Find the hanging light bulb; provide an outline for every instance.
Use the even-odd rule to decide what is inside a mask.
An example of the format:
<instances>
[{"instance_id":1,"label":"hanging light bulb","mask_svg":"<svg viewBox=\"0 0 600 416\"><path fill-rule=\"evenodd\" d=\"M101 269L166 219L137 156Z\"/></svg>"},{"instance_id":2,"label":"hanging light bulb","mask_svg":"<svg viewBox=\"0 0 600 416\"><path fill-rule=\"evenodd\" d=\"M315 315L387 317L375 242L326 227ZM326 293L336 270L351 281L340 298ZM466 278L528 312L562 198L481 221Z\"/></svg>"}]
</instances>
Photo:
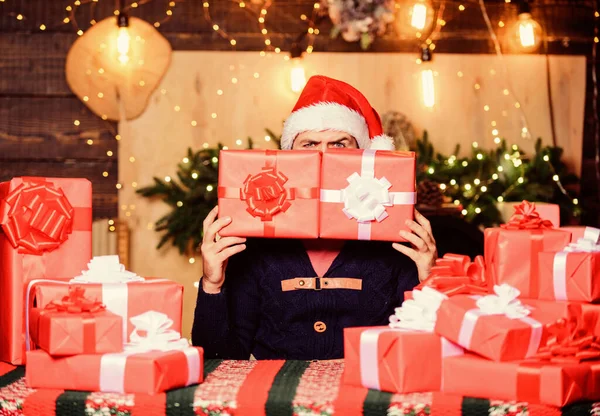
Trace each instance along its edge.
<instances>
[{"instance_id":1,"label":"hanging light bulb","mask_svg":"<svg viewBox=\"0 0 600 416\"><path fill-rule=\"evenodd\" d=\"M433 108L435 104L435 98L434 75L433 70L426 65L426 67L422 69L420 74L422 91L423 103L427 108ZM422 64L432 61L432 55L430 50L428 47L424 46L421 51L421 60Z\"/></svg>"},{"instance_id":2,"label":"hanging light bulb","mask_svg":"<svg viewBox=\"0 0 600 416\"><path fill-rule=\"evenodd\" d=\"M435 14L431 0L412 0L414 1L400 2L396 2L397 13L395 17L396 25L397 29L401 35L411 38L422 38L430 32L433 25Z\"/></svg>"},{"instance_id":3,"label":"hanging light bulb","mask_svg":"<svg viewBox=\"0 0 600 416\"><path fill-rule=\"evenodd\" d=\"M520 4L518 18L513 28L513 41L515 44L516 48L525 52L533 52L538 48L541 42L543 33L541 26L532 17L529 2L524 0Z\"/></svg>"},{"instance_id":4,"label":"hanging light bulb","mask_svg":"<svg viewBox=\"0 0 600 416\"><path fill-rule=\"evenodd\" d=\"M118 27L117 44L118 59L120 63L124 65L129 62L129 54L131 38L129 32L129 23L128 16L124 12L120 12L117 18Z\"/></svg>"},{"instance_id":5,"label":"hanging light bulb","mask_svg":"<svg viewBox=\"0 0 600 416\"><path fill-rule=\"evenodd\" d=\"M292 66L290 74L291 88L293 92L298 93L303 89L306 83L306 77L304 68L302 64L302 50L297 44L293 44L290 53L291 60L292 62Z\"/></svg>"}]
</instances>

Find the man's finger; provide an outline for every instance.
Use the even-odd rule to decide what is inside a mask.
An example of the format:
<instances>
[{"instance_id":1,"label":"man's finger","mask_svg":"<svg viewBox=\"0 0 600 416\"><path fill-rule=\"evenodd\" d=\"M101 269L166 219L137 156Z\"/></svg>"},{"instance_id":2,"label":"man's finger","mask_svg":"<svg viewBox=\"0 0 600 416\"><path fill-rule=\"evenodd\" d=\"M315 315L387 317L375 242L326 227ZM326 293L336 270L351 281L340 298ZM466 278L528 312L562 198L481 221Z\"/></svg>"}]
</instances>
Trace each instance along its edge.
<instances>
[{"instance_id":1,"label":"man's finger","mask_svg":"<svg viewBox=\"0 0 600 416\"><path fill-rule=\"evenodd\" d=\"M419 236L409 232L402 230L404 231L400 231L400 236L404 238L420 251L423 251L423 249L428 247L425 241Z\"/></svg>"},{"instance_id":2,"label":"man's finger","mask_svg":"<svg viewBox=\"0 0 600 416\"><path fill-rule=\"evenodd\" d=\"M242 251L246 248L246 244L238 244L240 245L235 245L227 248L223 250L219 253L219 257L220 257L222 261L224 261L228 259L232 256Z\"/></svg>"},{"instance_id":3,"label":"man's finger","mask_svg":"<svg viewBox=\"0 0 600 416\"><path fill-rule=\"evenodd\" d=\"M415 209L414 211L416 220L420 225L424 227L427 232L431 235L432 235L432 231L430 223L430 221L418 211Z\"/></svg>"},{"instance_id":4,"label":"man's finger","mask_svg":"<svg viewBox=\"0 0 600 416\"><path fill-rule=\"evenodd\" d=\"M216 253L219 253L225 249L229 247L233 246L237 244L242 244L246 242L246 238L238 237L223 237L215 244L214 248Z\"/></svg>"},{"instance_id":5,"label":"man's finger","mask_svg":"<svg viewBox=\"0 0 600 416\"><path fill-rule=\"evenodd\" d=\"M421 225L414 221L407 221L407 226L423 240L426 243L430 250L435 250L435 242L433 238L429 232Z\"/></svg>"},{"instance_id":6,"label":"man's finger","mask_svg":"<svg viewBox=\"0 0 600 416\"><path fill-rule=\"evenodd\" d=\"M393 243L392 245L394 249L404 254L408 257L410 258L416 263L420 254L417 251L399 243Z\"/></svg>"},{"instance_id":7,"label":"man's finger","mask_svg":"<svg viewBox=\"0 0 600 416\"><path fill-rule=\"evenodd\" d=\"M203 222L203 230L205 236L207 232L207 231L210 226L215 220L218 214L218 206L215 206L209 213L206 217Z\"/></svg>"},{"instance_id":8,"label":"man's finger","mask_svg":"<svg viewBox=\"0 0 600 416\"><path fill-rule=\"evenodd\" d=\"M205 230L204 239L205 242L214 242L217 234L220 230L229 225L231 221L231 217L224 217L216 220Z\"/></svg>"}]
</instances>

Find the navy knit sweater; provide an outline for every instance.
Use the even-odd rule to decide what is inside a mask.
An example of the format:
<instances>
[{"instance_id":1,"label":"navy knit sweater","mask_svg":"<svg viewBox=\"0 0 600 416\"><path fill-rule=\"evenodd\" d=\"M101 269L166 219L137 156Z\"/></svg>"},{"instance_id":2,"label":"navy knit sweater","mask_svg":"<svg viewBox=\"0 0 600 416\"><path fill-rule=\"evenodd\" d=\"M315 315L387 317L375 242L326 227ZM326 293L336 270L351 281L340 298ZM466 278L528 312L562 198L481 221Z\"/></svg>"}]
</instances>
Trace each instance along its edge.
<instances>
[{"instance_id":1,"label":"navy knit sweater","mask_svg":"<svg viewBox=\"0 0 600 416\"><path fill-rule=\"evenodd\" d=\"M417 268L412 260L393 249L390 243L354 241L346 242L324 277L345 277L362 279L362 290L340 289L282 291L281 281L301 277L317 277L302 241L294 240L257 239L248 241L246 250L230 258L226 271L225 283L219 294L205 294L200 281L192 335L193 344L205 348L205 358L248 359L252 353L257 359L331 359L343 357L343 327L386 325L390 316L403 300L403 292L411 289L418 284ZM327 326L325 332L316 332L314 325L319 320Z\"/></svg>"}]
</instances>

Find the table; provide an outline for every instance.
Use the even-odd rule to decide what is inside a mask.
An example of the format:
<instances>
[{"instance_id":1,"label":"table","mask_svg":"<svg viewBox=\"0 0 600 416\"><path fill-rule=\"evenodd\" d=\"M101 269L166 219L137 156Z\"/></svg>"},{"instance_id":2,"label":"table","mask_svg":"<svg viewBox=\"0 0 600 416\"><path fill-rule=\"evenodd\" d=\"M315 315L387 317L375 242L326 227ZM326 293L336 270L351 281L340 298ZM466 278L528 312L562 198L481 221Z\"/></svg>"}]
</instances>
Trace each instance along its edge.
<instances>
[{"instance_id":1,"label":"table","mask_svg":"<svg viewBox=\"0 0 600 416\"><path fill-rule=\"evenodd\" d=\"M16 367L0 363L0 416L11 415L45 416L50 415L125 416L153 415L182 416L270 415L277 416L328 416L333 414L347 416L404 416L449 415L490 416L517 416L600 415L600 403L581 403L561 409L538 405L516 404L493 400L466 398L439 393L393 394L342 385L343 360L325 361L238 361L206 360L205 365L205 382L200 385L170 391L156 396L50 390L34 390L27 387L24 381L24 367Z\"/></svg>"}]
</instances>

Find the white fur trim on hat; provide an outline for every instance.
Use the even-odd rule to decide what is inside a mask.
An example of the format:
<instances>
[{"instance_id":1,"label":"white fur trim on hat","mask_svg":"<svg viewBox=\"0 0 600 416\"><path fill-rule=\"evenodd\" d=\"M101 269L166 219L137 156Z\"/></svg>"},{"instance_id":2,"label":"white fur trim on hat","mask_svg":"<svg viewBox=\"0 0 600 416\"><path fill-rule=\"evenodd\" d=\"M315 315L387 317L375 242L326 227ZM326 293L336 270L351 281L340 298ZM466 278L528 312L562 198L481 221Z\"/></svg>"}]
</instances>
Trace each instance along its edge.
<instances>
[{"instance_id":1,"label":"white fur trim on hat","mask_svg":"<svg viewBox=\"0 0 600 416\"><path fill-rule=\"evenodd\" d=\"M384 134L375 137L371 140L370 149L379 150L395 150L395 144L393 138Z\"/></svg>"},{"instance_id":2,"label":"white fur trim on hat","mask_svg":"<svg viewBox=\"0 0 600 416\"><path fill-rule=\"evenodd\" d=\"M281 141L281 148L287 150L291 149L294 141L300 133L308 131L322 131L331 130L344 132L349 134L354 137L357 141L359 148L366 149L371 146L371 141L367 124L363 116L359 113L343 105L331 102L322 102L316 104L301 108L295 111L289 116L284 125Z\"/></svg>"}]
</instances>

